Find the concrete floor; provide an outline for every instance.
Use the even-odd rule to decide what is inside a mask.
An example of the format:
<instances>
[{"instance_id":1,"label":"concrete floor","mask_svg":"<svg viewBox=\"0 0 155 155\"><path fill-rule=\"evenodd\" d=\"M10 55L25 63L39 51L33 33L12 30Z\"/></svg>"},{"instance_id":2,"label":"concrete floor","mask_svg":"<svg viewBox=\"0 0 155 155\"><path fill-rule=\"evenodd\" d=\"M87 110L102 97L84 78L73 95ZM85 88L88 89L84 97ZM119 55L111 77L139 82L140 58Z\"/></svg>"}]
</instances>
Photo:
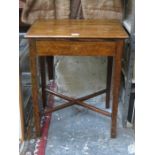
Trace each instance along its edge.
<instances>
[{"instance_id":1,"label":"concrete floor","mask_svg":"<svg viewBox=\"0 0 155 155\"><path fill-rule=\"evenodd\" d=\"M88 110L82 107L77 106L73 106L66 109L53 113L49 130L48 135L48 140L46 148L46 155L127 155L131 154L134 155L134 133L133 129L129 128L126 129L122 128L121 122L118 116L118 130L117 134L118 134L116 139L110 139L110 126L111 122L110 118L101 115ZM91 104L104 109L103 97L100 96L89 101ZM57 100L56 105L60 105L60 100Z\"/></svg>"},{"instance_id":2,"label":"concrete floor","mask_svg":"<svg viewBox=\"0 0 155 155\"><path fill-rule=\"evenodd\" d=\"M53 113L49 130L48 135L48 140L46 148L46 155L126 155L130 154L134 155L134 130L130 128L124 129L121 124L121 113L119 110L118 117L118 124L117 139L110 139L110 131L111 119L107 117L93 112L82 107L77 106L73 106ZM101 89L105 88L106 70L106 58L102 57L56 57L55 60L56 77L56 81L58 85L58 91L67 95L74 97L80 97ZM102 95L87 101L91 104L103 109L105 107L103 102L105 97L106 96ZM61 104L62 100L56 98L55 106Z\"/></svg>"}]
</instances>

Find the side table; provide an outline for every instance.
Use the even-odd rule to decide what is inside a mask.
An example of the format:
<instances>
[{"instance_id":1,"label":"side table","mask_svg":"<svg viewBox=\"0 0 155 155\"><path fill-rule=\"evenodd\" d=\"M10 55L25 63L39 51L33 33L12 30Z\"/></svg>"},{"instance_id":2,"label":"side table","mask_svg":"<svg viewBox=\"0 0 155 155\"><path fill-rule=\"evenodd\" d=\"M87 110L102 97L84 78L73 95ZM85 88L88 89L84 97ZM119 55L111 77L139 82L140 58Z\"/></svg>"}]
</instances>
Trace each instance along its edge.
<instances>
[{"instance_id":1,"label":"side table","mask_svg":"<svg viewBox=\"0 0 155 155\"><path fill-rule=\"evenodd\" d=\"M111 137L114 138L116 137L118 103L120 85L121 63L122 54L124 45L124 41L128 36L128 35L118 20L87 20L83 19L77 20L68 19L62 20L37 20L31 27L28 31L25 37L29 39L30 57L30 61L32 81L32 96L34 111L35 126L36 130L36 135L39 136L40 134L40 115L38 103L38 90L37 57L44 58L42 57L49 56L61 55L66 56L108 56L108 64L107 85L106 89L102 90L86 96L79 98L74 98L66 96L50 90L46 89L45 74L44 68L42 68L42 84L42 88L44 108L44 113L54 112L55 111L75 104L79 105L106 116L111 117ZM113 92L112 111L111 113L105 110L102 110L94 106L88 104L83 101L106 92L106 108L109 108L109 103L110 95L112 64L114 59L113 80ZM46 108L46 92L67 100L67 102L60 106L57 106L53 108Z\"/></svg>"}]
</instances>

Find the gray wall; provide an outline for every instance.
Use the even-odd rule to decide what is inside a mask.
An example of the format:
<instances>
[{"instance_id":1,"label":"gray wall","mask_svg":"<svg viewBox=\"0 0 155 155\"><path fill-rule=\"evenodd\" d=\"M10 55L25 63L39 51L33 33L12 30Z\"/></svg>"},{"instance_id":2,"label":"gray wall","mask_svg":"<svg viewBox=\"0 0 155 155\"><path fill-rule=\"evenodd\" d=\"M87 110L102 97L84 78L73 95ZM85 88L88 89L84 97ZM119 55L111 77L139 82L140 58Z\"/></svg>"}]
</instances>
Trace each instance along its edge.
<instances>
[{"instance_id":1,"label":"gray wall","mask_svg":"<svg viewBox=\"0 0 155 155\"><path fill-rule=\"evenodd\" d=\"M58 89L59 91L72 96L82 96L85 94L87 94L93 92L93 91L101 89L105 87L106 75L106 58L104 57L81 57L77 56L77 57L68 56L66 57L55 57L56 67L55 65L56 73L56 80L58 85Z\"/></svg>"}]
</instances>

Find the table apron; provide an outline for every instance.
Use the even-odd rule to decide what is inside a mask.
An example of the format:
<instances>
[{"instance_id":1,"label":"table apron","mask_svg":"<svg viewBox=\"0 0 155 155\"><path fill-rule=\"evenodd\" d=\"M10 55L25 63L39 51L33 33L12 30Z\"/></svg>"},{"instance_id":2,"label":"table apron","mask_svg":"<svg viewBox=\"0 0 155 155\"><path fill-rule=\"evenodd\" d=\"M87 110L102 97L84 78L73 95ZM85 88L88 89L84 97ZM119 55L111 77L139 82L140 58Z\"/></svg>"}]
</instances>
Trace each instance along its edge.
<instances>
[{"instance_id":1,"label":"table apron","mask_svg":"<svg viewBox=\"0 0 155 155\"><path fill-rule=\"evenodd\" d=\"M78 41L62 41L44 40L37 40L36 43L36 54L39 56L47 56L56 55L81 56L115 56L116 42L114 41L102 41L104 42L98 41L84 41L86 42Z\"/></svg>"}]
</instances>

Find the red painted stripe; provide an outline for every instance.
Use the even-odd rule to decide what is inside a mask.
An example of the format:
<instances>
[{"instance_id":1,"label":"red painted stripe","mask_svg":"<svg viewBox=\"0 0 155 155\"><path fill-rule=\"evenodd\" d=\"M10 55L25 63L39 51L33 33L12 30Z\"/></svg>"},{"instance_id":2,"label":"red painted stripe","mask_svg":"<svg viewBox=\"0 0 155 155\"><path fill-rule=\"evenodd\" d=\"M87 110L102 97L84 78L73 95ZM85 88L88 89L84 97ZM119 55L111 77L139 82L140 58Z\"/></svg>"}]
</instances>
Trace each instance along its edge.
<instances>
[{"instance_id":1,"label":"red painted stripe","mask_svg":"<svg viewBox=\"0 0 155 155\"><path fill-rule=\"evenodd\" d=\"M40 142L38 144L38 153L37 151L36 155L45 155L45 151L47 142L48 134L48 130L50 125L51 117L52 119L52 114L47 114L45 117L44 124L42 128L42 135L40 139ZM53 107L54 105L54 100L53 95L50 95L48 99L48 106ZM57 86L55 82L53 81L52 81L49 86L50 91L51 90L53 90L57 89Z\"/></svg>"}]
</instances>

